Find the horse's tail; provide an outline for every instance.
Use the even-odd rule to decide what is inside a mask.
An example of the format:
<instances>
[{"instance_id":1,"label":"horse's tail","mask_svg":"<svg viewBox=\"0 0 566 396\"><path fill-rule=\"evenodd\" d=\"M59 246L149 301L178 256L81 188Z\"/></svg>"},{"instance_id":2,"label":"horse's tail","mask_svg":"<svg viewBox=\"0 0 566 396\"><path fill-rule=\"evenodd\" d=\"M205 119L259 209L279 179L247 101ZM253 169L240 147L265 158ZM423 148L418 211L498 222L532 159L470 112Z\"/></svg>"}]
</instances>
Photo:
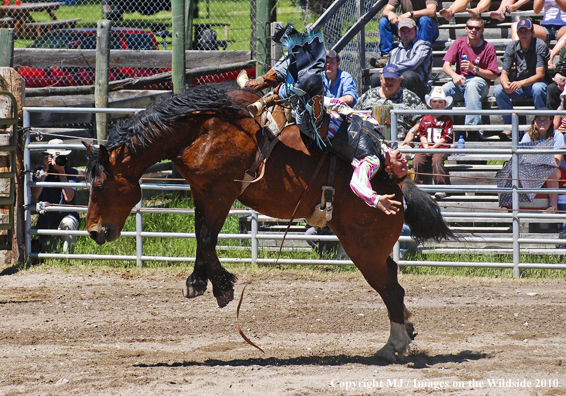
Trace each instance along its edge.
<instances>
[{"instance_id":1,"label":"horse's tail","mask_svg":"<svg viewBox=\"0 0 566 396\"><path fill-rule=\"evenodd\" d=\"M444 220L437 202L428 194L416 186L413 182L407 178L400 184L407 207L405 211L405 223L410 227L412 236L417 242L421 242L432 239L437 241L455 237Z\"/></svg>"}]
</instances>

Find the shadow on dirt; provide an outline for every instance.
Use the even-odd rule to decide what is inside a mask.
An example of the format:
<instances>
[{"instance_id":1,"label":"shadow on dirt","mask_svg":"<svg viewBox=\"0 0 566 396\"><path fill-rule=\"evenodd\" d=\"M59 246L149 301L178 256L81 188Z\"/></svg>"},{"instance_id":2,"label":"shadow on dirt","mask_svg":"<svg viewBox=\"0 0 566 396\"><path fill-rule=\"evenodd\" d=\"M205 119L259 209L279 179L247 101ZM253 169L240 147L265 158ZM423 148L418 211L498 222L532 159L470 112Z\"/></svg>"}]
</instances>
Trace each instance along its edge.
<instances>
[{"instance_id":1,"label":"shadow on dirt","mask_svg":"<svg viewBox=\"0 0 566 396\"><path fill-rule=\"evenodd\" d=\"M457 354L438 355L430 356L422 351L415 354L411 354L401 363L391 363L374 356L349 356L345 355L325 356L313 356L290 358L283 359L274 357L268 358L257 358L230 360L226 360L208 359L203 362L191 361L186 361L174 363L137 364L133 367L180 367L203 366L233 366L237 367L256 366L295 366L308 365L331 366L337 366L349 364L360 364L370 366L386 366L392 364L402 364L408 367L417 369L426 368L439 364L452 363L460 363L490 358L489 354L479 352L467 351L463 351Z\"/></svg>"}]
</instances>

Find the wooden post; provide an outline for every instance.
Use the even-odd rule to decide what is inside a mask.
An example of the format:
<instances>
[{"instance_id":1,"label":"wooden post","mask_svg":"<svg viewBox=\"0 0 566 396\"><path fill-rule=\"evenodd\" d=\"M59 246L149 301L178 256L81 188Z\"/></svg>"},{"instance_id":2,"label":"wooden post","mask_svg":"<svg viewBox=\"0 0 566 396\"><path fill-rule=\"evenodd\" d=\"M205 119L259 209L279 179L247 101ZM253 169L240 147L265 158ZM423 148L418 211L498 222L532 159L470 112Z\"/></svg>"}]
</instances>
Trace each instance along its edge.
<instances>
[{"instance_id":1,"label":"wooden post","mask_svg":"<svg viewBox=\"0 0 566 396\"><path fill-rule=\"evenodd\" d=\"M186 11L185 42L185 50L193 50L193 18L195 7L195 0L186 0L185 5Z\"/></svg>"},{"instance_id":2,"label":"wooden post","mask_svg":"<svg viewBox=\"0 0 566 396\"><path fill-rule=\"evenodd\" d=\"M269 0L257 0L257 44L256 51L258 63L256 70L256 75L261 75L266 74L270 67L269 63L271 58L270 53L270 41L269 37L270 27L270 19Z\"/></svg>"},{"instance_id":3,"label":"wooden post","mask_svg":"<svg viewBox=\"0 0 566 396\"><path fill-rule=\"evenodd\" d=\"M0 239L0 244L7 247L12 251L5 251L6 253L0 262L0 273L5 266L23 264L24 260L25 229L24 222L23 197L24 188L23 173L23 134L18 134L14 126L3 126L0 130L0 145L16 144L16 150L10 155L0 155L0 172L15 172L15 181L10 183L8 178L2 180L1 194L2 198L13 197L14 212L12 232L5 233L3 230ZM21 118L25 94L25 84L23 79L13 68L3 67L0 70L0 90L10 92L14 95L18 109L17 118ZM13 118L12 101L8 96L2 95L0 99L0 118ZM9 215L9 206L0 207L0 214ZM15 155L15 161L9 159ZM10 194L11 187L15 190Z\"/></svg>"},{"instance_id":4,"label":"wooden post","mask_svg":"<svg viewBox=\"0 0 566 396\"><path fill-rule=\"evenodd\" d=\"M95 108L104 108L108 107L108 93L109 71L110 43L110 34L111 22L107 20L99 20L97 26L97 39L96 60L95 83ZM108 136L107 114L96 114L96 128L97 138L99 142L106 140Z\"/></svg>"},{"instance_id":5,"label":"wooden post","mask_svg":"<svg viewBox=\"0 0 566 396\"><path fill-rule=\"evenodd\" d=\"M185 0L172 0L172 25L173 31L172 76L173 90L174 94L182 93L185 89L185 22Z\"/></svg>"},{"instance_id":6,"label":"wooden post","mask_svg":"<svg viewBox=\"0 0 566 396\"><path fill-rule=\"evenodd\" d=\"M271 66L275 65L283 55L282 46L280 43L278 43L271 41ZM278 29L283 28L283 22L275 22L271 23L271 36L272 36L276 33Z\"/></svg>"},{"instance_id":7,"label":"wooden post","mask_svg":"<svg viewBox=\"0 0 566 396\"><path fill-rule=\"evenodd\" d=\"M14 41L14 29L0 29L0 67L13 67Z\"/></svg>"}]
</instances>

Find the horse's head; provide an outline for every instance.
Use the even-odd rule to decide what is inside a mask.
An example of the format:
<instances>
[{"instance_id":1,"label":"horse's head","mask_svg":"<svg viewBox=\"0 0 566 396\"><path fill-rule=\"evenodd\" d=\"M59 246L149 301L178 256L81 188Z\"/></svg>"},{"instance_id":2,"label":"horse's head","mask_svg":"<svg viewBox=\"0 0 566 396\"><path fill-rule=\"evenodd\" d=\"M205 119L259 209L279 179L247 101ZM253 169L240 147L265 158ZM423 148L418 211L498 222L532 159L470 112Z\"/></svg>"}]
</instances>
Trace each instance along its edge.
<instances>
[{"instance_id":1,"label":"horse's head","mask_svg":"<svg viewBox=\"0 0 566 396\"><path fill-rule=\"evenodd\" d=\"M131 209L138 203L141 197L141 189L139 183L139 175L128 171L128 160L121 161L118 169L116 158L121 155L115 150L111 159L107 149L102 145L98 151L90 145L83 142L90 152L87 170L87 179L91 184L87 217L87 229L91 238L96 241L99 245L116 240L119 236Z\"/></svg>"}]
</instances>

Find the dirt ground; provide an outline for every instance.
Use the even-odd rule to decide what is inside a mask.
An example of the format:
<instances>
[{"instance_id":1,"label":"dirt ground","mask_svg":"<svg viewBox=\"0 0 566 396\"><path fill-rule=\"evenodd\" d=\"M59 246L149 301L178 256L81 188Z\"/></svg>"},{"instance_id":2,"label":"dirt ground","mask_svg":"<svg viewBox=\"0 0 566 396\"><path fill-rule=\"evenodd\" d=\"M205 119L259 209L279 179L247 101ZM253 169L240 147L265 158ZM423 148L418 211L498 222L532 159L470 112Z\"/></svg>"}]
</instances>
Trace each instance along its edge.
<instances>
[{"instance_id":1,"label":"dirt ground","mask_svg":"<svg viewBox=\"0 0 566 396\"><path fill-rule=\"evenodd\" d=\"M211 292L192 300L182 298L181 291L187 272L149 270L137 271L71 269L67 272L60 270L33 270L0 277L0 395L7 395L312 395L566 395L566 389L566 297L566 281L430 278L402 275L400 280L406 291L407 303L418 335L405 362L390 364L373 356L386 341L390 332L386 310L380 299L359 274L282 273L274 272L248 286L241 312L242 329L266 352L262 353L243 341L236 329L236 302L223 309L218 308ZM239 295L245 281L252 278L251 273L240 273L236 291Z\"/></svg>"}]
</instances>

